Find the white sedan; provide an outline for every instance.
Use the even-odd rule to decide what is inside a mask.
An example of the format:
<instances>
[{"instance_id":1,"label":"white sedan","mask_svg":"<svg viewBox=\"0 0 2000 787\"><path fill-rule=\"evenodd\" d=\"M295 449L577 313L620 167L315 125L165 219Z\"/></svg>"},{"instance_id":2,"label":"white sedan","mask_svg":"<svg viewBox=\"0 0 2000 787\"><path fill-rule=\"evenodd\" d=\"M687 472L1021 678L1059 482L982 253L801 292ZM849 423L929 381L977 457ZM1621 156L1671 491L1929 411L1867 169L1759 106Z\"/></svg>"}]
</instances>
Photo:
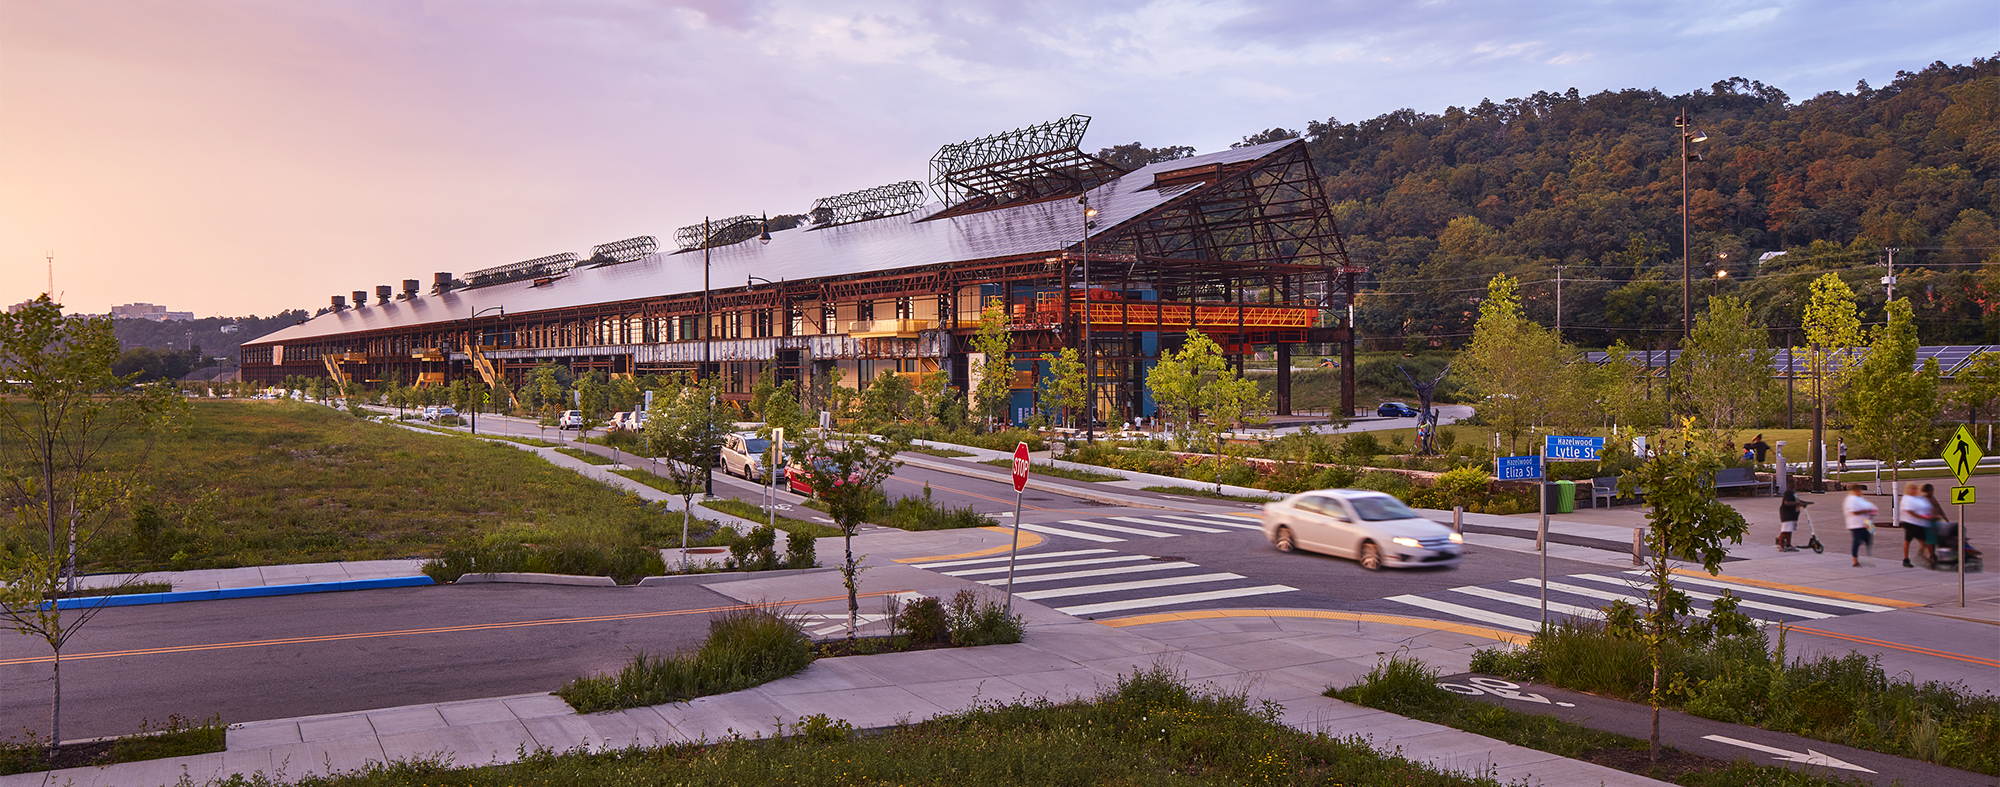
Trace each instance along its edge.
<instances>
[{"instance_id":1,"label":"white sedan","mask_svg":"<svg viewBox=\"0 0 2000 787\"><path fill-rule=\"evenodd\" d=\"M1356 560L1364 569L1375 570L1386 567L1453 566L1462 559L1463 537L1448 526L1423 517L1393 496L1381 492L1349 489L1307 491L1263 506L1262 521L1264 534L1281 551L1308 550Z\"/></svg>"}]
</instances>

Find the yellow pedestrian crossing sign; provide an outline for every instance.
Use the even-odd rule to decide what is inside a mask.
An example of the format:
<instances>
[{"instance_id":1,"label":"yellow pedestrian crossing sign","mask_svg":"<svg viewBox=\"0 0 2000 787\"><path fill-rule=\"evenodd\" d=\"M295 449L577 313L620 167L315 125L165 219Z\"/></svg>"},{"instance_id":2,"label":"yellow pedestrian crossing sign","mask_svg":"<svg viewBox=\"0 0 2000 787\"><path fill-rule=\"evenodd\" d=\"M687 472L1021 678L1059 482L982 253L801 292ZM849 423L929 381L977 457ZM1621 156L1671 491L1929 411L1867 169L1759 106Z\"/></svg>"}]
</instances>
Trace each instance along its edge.
<instances>
[{"instance_id":1,"label":"yellow pedestrian crossing sign","mask_svg":"<svg viewBox=\"0 0 2000 787\"><path fill-rule=\"evenodd\" d=\"M1984 456L1981 450L1966 427L1961 424L1940 454L1961 485L1967 483L1973 469Z\"/></svg>"},{"instance_id":2,"label":"yellow pedestrian crossing sign","mask_svg":"<svg viewBox=\"0 0 2000 787\"><path fill-rule=\"evenodd\" d=\"M1976 499L1975 495L1976 487L1968 486L1956 486L1951 488L1950 504L1957 505L1967 505L1975 503Z\"/></svg>"}]
</instances>

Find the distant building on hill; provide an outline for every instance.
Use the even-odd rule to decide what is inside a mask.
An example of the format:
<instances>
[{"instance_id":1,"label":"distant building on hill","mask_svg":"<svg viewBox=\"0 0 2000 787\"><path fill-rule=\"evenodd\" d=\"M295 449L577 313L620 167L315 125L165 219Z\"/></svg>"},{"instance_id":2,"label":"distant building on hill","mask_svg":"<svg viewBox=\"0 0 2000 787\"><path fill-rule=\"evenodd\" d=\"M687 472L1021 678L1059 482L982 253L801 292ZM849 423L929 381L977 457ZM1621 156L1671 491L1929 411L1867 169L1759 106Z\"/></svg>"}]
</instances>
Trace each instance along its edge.
<instances>
[{"instance_id":1,"label":"distant building on hill","mask_svg":"<svg viewBox=\"0 0 2000 787\"><path fill-rule=\"evenodd\" d=\"M179 312L169 311L163 306L147 303L134 303L112 307L110 316L114 318L131 319L143 319L155 321L187 321L195 319L192 312Z\"/></svg>"}]
</instances>

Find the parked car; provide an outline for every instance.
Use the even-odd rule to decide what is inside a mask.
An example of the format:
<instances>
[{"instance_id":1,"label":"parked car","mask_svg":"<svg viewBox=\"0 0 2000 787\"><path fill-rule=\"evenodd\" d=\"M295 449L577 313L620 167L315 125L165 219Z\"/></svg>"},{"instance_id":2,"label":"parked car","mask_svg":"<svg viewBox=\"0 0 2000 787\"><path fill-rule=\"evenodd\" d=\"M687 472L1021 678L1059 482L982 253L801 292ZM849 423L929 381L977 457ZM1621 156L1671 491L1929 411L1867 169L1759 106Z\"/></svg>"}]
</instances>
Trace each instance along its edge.
<instances>
[{"instance_id":1,"label":"parked car","mask_svg":"<svg viewBox=\"0 0 2000 787\"><path fill-rule=\"evenodd\" d=\"M611 431L620 431L634 428L630 423L630 419L633 413L625 411L620 411L613 414L608 424L607 429Z\"/></svg>"},{"instance_id":2,"label":"parked car","mask_svg":"<svg viewBox=\"0 0 2000 787\"><path fill-rule=\"evenodd\" d=\"M805 468L793 462L786 467L786 479L788 488L795 493L810 497L814 496L814 491L808 481ZM830 468L832 460L822 457L811 459L812 464L820 467L824 470Z\"/></svg>"},{"instance_id":3,"label":"parked car","mask_svg":"<svg viewBox=\"0 0 2000 787\"><path fill-rule=\"evenodd\" d=\"M1383 417L1416 417L1421 413L1415 407L1399 402L1384 402L1377 407L1377 415Z\"/></svg>"},{"instance_id":4,"label":"parked car","mask_svg":"<svg viewBox=\"0 0 2000 787\"><path fill-rule=\"evenodd\" d=\"M1367 571L1388 567L1454 566L1462 560L1463 536L1447 525L1422 517L1395 497L1382 492L1350 489L1332 489L1303 492L1263 506L1263 532L1280 552L1305 550L1354 559Z\"/></svg>"},{"instance_id":5,"label":"parked car","mask_svg":"<svg viewBox=\"0 0 2000 787\"><path fill-rule=\"evenodd\" d=\"M584 423L583 415L580 410L566 410L559 416L557 425L559 430L568 429L582 430Z\"/></svg>"},{"instance_id":6,"label":"parked car","mask_svg":"<svg viewBox=\"0 0 2000 787\"><path fill-rule=\"evenodd\" d=\"M726 474L739 476L751 480L760 480L764 478L764 456L770 447L770 440L758 436L753 432L737 432L725 437L720 453L722 468Z\"/></svg>"}]
</instances>

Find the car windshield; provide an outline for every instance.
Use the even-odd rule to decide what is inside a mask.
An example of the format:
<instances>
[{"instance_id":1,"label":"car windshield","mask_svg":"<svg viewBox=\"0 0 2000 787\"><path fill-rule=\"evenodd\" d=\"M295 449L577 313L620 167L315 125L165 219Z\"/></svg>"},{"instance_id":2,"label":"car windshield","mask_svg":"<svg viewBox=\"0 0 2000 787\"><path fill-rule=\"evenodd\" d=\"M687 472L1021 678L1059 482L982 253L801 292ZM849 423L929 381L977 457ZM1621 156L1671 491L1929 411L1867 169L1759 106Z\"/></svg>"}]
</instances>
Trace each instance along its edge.
<instances>
[{"instance_id":1,"label":"car windshield","mask_svg":"<svg viewBox=\"0 0 2000 787\"><path fill-rule=\"evenodd\" d=\"M761 453L765 451L769 448L769 441L761 438L745 439L745 453Z\"/></svg>"},{"instance_id":2,"label":"car windshield","mask_svg":"<svg viewBox=\"0 0 2000 787\"><path fill-rule=\"evenodd\" d=\"M1359 517L1365 521L1381 521L1418 518L1418 514L1396 498L1384 496L1353 497L1348 500Z\"/></svg>"}]
</instances>

